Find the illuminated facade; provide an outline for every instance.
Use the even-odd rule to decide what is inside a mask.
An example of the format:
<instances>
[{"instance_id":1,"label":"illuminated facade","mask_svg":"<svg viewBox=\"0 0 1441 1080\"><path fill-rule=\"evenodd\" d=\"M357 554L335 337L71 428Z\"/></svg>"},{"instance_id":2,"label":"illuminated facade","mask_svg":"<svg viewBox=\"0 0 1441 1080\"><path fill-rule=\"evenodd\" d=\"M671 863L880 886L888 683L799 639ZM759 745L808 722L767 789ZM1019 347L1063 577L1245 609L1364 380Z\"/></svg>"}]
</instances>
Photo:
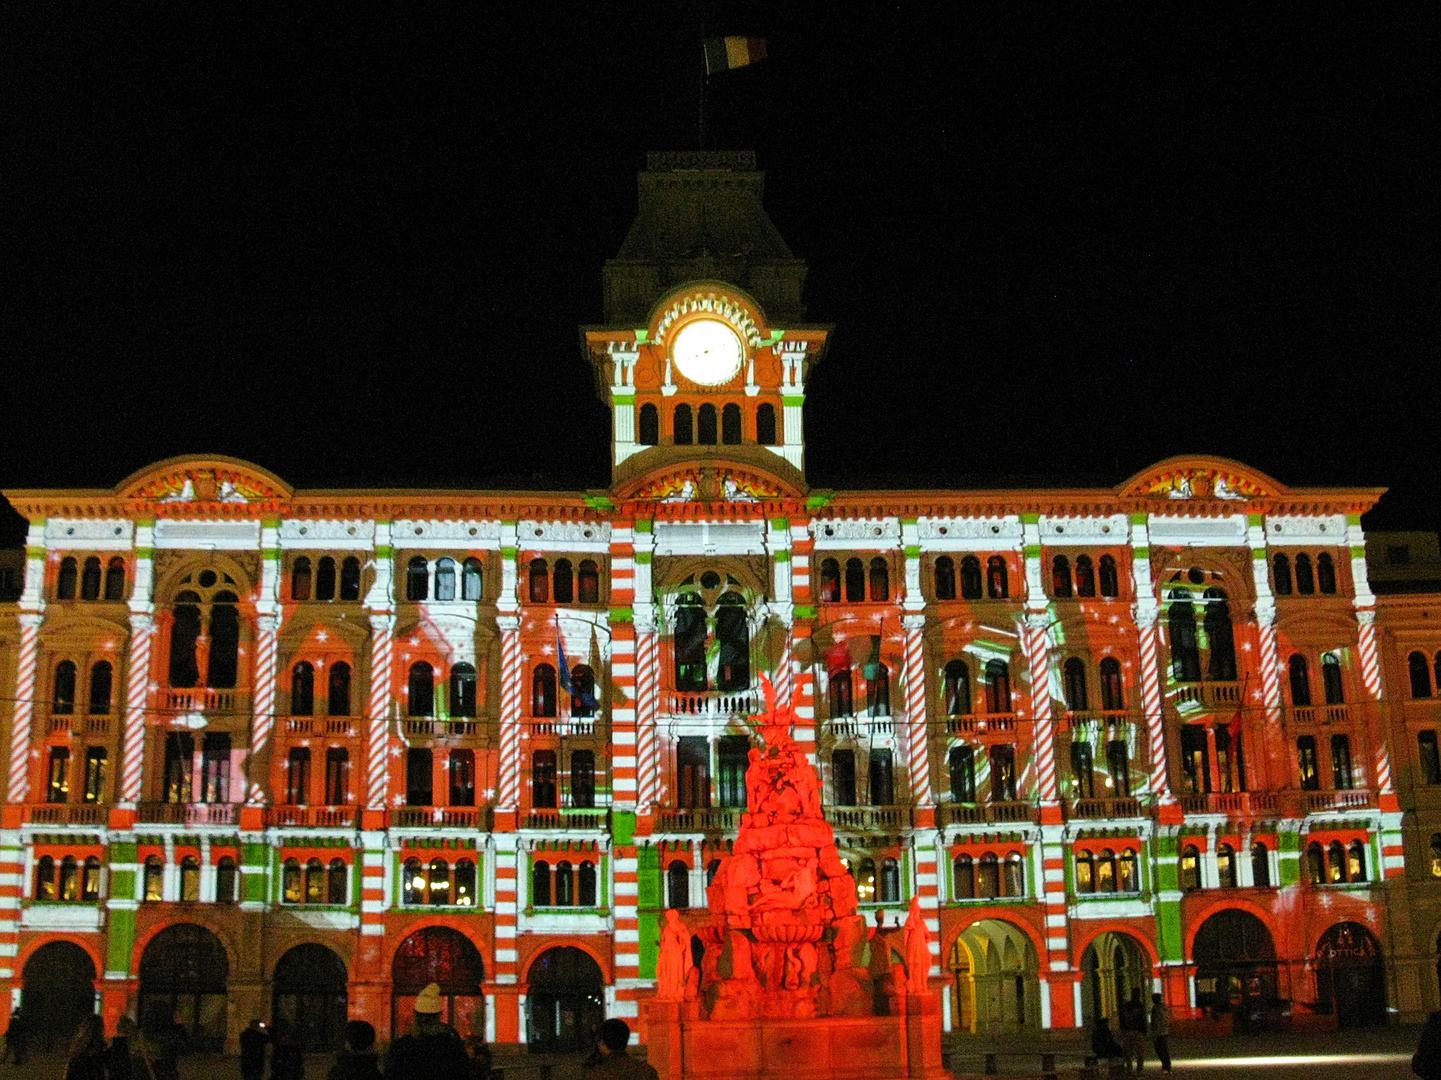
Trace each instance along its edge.
<instances>
[{"instance_id":1,"label":"illuminated facade","mask_svg":"<svg viewBox=\"0 0 1441 1080\"><path fill-rule=\"evenodd\" d=\"M299 491L253 464L212 457L172 458L105 490L6 492L31 523L21 596L0 607L0 683L9 753L0 858L0 975L33 1014L64 1016L93 984L109 1022L137 1007L143 1021L173 1010L203 1038L232 1041L252 1016L298 1019L313 1045L333 1040L348 1013L388 1031L426 981L441 981L455 1022L498 1041L563 1047L600 1011L631 1018L652 991L659 926L667 905L704 920L706 877L735 830L763 672L802 719L795 737L816 755L827 807L866 908L894 926L916 894L933 924L948 1030L1076 1026L1135 987L1162 987L1179 1016L1275 996L1358 1021L1434 1007L1430 944L1412 944L1388 705L1400 658L1380 655L1359 518L1378 490L1294 489L1226 459L1177 457L1106 490L820 491L805 483L802 401L829 329L803 321L803 268L766 218L749 154L653 155L633 232L605 271L606 323L581 335L613 418L613 482L605 492Z\"/></svg>"}]
</instances>

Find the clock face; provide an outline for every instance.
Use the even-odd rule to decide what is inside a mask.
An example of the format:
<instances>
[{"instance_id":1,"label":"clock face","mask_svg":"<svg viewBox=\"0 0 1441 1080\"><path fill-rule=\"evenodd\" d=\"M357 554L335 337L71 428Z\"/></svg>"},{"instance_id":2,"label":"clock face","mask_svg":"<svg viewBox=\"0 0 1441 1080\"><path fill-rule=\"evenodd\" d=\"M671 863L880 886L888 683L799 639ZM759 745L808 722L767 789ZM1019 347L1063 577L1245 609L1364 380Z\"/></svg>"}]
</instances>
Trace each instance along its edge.
<instances>
[{"instance_id":1,"label":"clock face","mask_svg":"<svg viewBox=\"0 0 1441 1080\"><path fill-rule=\"evenodd\" d=\"M719 385L732 379L740 369L744 359L744 351L741 339L727 324L713 319L698 319L685 324L676 334L672 349L672 356L681 373L692 382L707 386Z\"/></svg>"}]
</instances>

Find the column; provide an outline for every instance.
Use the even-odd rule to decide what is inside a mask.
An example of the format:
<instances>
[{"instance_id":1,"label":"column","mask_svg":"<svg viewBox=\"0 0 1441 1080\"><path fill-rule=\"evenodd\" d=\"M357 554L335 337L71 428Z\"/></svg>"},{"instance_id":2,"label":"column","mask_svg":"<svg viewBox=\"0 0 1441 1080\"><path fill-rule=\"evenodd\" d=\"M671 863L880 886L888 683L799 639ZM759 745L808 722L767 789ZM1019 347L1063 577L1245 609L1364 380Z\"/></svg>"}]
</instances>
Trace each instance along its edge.
<instances>
[{"instance_id":1,"label":"column","mask_svg":"<svg viewBox=\"0 0 1441 1080\"><path fill-rule=\"evenodd\" d=\"M653 604L637 605L633 627L635 666L635 708L637 779L637 810L647 815L664 800L659 726L659 641Z\"/></svg>"},{"instance_id":2,"label":"column","mask_svg":"<svg viewBox=\"0 0 1441 1080\"><path fill-rule=\"evenodd\" d=\"M790 523L793 614L793 622L788 635L786 664L790 671L792 682L789 699L795 715L794 739L805 748L809 762L818 767L816 748L815 693L814 662L803 664L796 658L801 655L811 656L810 642L816 611L810 571L814 543L811 531L812 522L804 521ZM787 414L787 433L790 429L789 408ZM780 701L785 702L784 691L780 691Z\"/></svg>"},{"instance_id":3,"label":"column","mask_svg":"<svg viewBox=\"0 0 1441 1080\"><path fill-rule=\"evenodd\" d=\"M371 615L370 690L365 729L366 781L364 805L369 813L380 814L388 808L390 801L390 719L393 677L394 642L393 635L396 619L392 613L372 611Z\"/></svg>"},{"instance_id":4,"label":"column","mask_svg":"<svg viewBox=\"0 0 1441 1080\"><path fill-rule=\"evenodd\" d=\"M610 548L611 581L610 636L610 680L615 692L615 703L610 708L612 740L611 751L612 811L633 812L636 807L638 790L638 750L636 689L637 677L636 630L633 620L635 559L632 526L613 524Z\"/></svg>"},{"instance_id":5,"label":"column","mask_svg":"<svg viewBox=\"0 0 1441 1080\"><path fill-rule=\"evenodd\" d=\"M522 1018L520 1014L518 991L518 952L516 940L516 927L518 906L520 853L518 849L518 836L513 832L493 833L495 873L495 960L494 965L496 1041L515 1043L521 1041Z\"/></svg>"},{"instance_id":6,"label":"column","mask_svg":"<svg viewBox=\"0 0 1441 1080\"><path fill-rule=\"evenodd\" d=\"M497 814L509 814L512 821L519 811L522 765L521 728L521 699L523 675L523 662L519 632L520 619L518 615L500 615L497 619L501 640L501 675L499 721L499 755L496 800Z\"/></svg>"},{"instance_id":7,"label":"column","mask_svg":"<svg viewBox=\"0 0 1441 1080\"><path fill-rule=\"evenodd\" d=\"M277 677L278 632L281 620L279 615L258 615L255 648L255 674L254 707L247 761L248 784L246 802L253 807L262 806L267 800L267 787L266 750L275 724L275 704Z\"/></svg>"},{"instance_id":8,"label":"column","mask_svg":"<svg viewBox=\"0 0 1441 1080\"><path fill-rule=\"evenodd\" d=\"M804 367L808 342L799 340L784 340L778 345L783 367L781 388L783 415L782 446L777 448L788 461L798 469L803 470L803 407L805 399L804 382Z\"/></svg>"},{"instance_id":9,"label":"column","mask_svg":"<svg viewBox=\"0 0 1441 1080\"><path fill-rule=\"evenodd\" d=\"M20 629L15 698L13 713L7 799L10 804L23 804L28 800L31 777L31 738L38 665L39 632L44 618L41 612L23 612L17 617Z\"/></svg>"},{"instance_id":10,"label":"column","mask_svg":"<svg viewBox=\"0 0 1441 1080\"><path fill-rule=\"evenodd\" d=\"M1137 629L1139 662L1138 679L1144 724L1146 729L1150 772L1148 787L1165 820L1178 822L1182 813L1168 783L1168 763L1164 708L1158 655L1159 633L1159 607L1151 576L1147 514L1136 513L1131 518L1132 580L1134 595L1133 616Z\"/></svg>"},{"instance_id":11,"label":"column","mask_svg":"<svg viewBox=\"0 0 1441 1080\"><path fill-rule=\"evenodd\" d=\"M606 344L612 367L612 384L610 388L613 417L613 438L614 464L618 465L643 448L636 443L636 431L634 370L639 354L639 345L633 341L625 342L611 341Z\"/></svg>"},{"instance_id":12,"label":"column","mask_svg":"<svg viewBox=\"0 0 1441 1080\"><path fill-rule=\"evenodd\" d=\"M923 642L925 619L924 614L904 614L902 620L905 636L904 675L908 740L908 764L912 799L916 806L931 809L935 802L931 783L930 754L927 723L925 671Z\"/></svg>"}]
</instances>

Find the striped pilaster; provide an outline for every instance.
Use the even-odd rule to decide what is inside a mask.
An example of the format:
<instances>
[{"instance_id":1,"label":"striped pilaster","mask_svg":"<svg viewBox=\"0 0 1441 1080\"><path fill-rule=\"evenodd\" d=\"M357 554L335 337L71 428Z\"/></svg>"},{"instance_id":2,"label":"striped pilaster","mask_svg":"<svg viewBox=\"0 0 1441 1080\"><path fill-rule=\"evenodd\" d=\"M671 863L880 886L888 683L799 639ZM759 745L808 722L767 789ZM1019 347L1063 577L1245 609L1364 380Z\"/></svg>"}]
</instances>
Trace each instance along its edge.
<instances>
[{"instance_id":1,"label":"striped pilaster","mask_svg":"<svg viewBox=\"0 0 1441 1080\"><path fill-rule=\"evenodd\" d=\"M658 725L659 685L659 637L648 607L643 622L639 611L635 628L635 694L638 784L637 789L637 805L643 809L659 804L662 797L660 739Z\"/></svg>"},{"instance_id":2,"label":"striped pilaster","mask_svg":"<svg viewBox=\"0 0 1441 1080\"><path fill-rule=\"evenodd\" d=\"M150 614L132 613L130 617L130 634L123 741L120 795L121 802L133 804L140 802L143 790L143 762L145 746L145 721L150 688L151 659L154 635L154 619Z\"/></svg>"},{"instance_id":3,"label":"striped pilaster","mask_svg":"<svg viewBox=\"0 0 1441 1080\"><path fill-rule=\"evenodd\" d=\"M498 809L513 810L519 807L521 771L521 705L523 666L518 616L500 616L497 620L501 634L501 678L499 719L500 731L496 805Z\"/></svg>"},{"instance_id":4,"label":"striped pilaster","mask_svg":"<svg viewBox=\"0 0 1441 1080\"><path fill-rule=\"evenodd\" d=\"M250 765L250 781L247 793L247 802L254 806L265 803L267 794L264 774L259 766L274 728L276 690L279 617L262 615L257 620L257 636L255 647L254 707L248 758Z\"/></svg>"},{"instance_id":5,"label":"striped pilaster","mask_svg":"<svg viewBox=\"0 0 1441 1080\"><path fill-rule=\"evenodd\" d=\"M1070 970L1070 947L1065 875L1065 858L1064 829L1058 825L1042 826L1041 844L1037 845L1041 862L1042 895L1045 923L1047 970L1057 972Z\"/></svg>"},{"instance_id":6,"label":"striped pilaster","mask_svg":"<svg viewBox=\"0 0 1441 1080\"><path fill-rule=\"evenodd\" d=\"M361 919L360 931L362 936L384 937L385 932L386 892L386 867L385 834L380 832L365 832L362 837Z\"/></svg>"},{"instance_id":7,"label":"striped pilaster","mask_svg":"<svg viewBox=\"0 0 1441 1080\"><path fill-rule=\"evenodd\" d=\"M634 980L640 977L638 896L639 882L638 863L635 847L618 845L613 851L615 975L617 982L628 979Z\"/></svg>"},{"instance_id":8,"label":"striped pilaster","mask_svg":"<svg viewBox=\"0 0 1441 1080\"><path fill-rule=\"evenodd\" d=\"M916 890L927 929L932 959L930 978L941 976L940 905L940 867L941 835L937 832L929 831L915 834Z\"/></svg>"},{"instance_id":9,"label":"striped pilaster","mask_svg":"<svg viewBox=\"0 0 1441 1080\"><path fill-rule=\"evenodd\" d=\"M366 730L366 805L373 810L385 810L389 801L389 786L390 716L392 692L394 646L393 637L395 615L386 613L371 613L371 681Z\"/></svg>"},{"instance_id":10,"label":"striped pilaster","mask_svg":"<svg viewBox=\"0 0 1441 1080\"><path fill-rule=\"evenodd\" d=\"M905 615L902 619L905 632L904 674L906 707L906 719L909 731L908 759L912 799L915 804L921 806L934 806L930 772L930 751L927 727L926 696L923 633L925 619L923 615Z\"/></svg>"},{"instance_id":11,"label":"striped pilaster","mask_svg":"<svg viewBox=\"0 0 1441 1080\"><path fill-rule=\"evenodd\" d=\"M811 620L798 618L791 634L794 645L790 661L795 672L794 705L795 724L793 736L796 742L804 746L809 761L815 766L816 762L817 729L815 714L815 678L813 665L799 665L794 658L801 652L809 652L807 644L812 635Z\"/></svg>"},{"instance_id":12,"label":"striped pilaster","mask_svg":"<svg viewBox=\"0 0 1441 1080\"><path fill-rule=\"evenodd\" d=\"M611 676L617 702L611 709L612 746L611 750L613 806L617 809L629 809L636 803L638 782L636 684L636 635L633 623L615 621L612 626L611 649Z\"/></svg>"},{"instance_id":13,"label":"striped pilaster","mask_svg":"<svg viewBox=\"0 0 1441 1080\"><path fill-rule=\"evenodd\" d=\"M1378 704L1384 699L1380 670L1375 623L1375 612L1373 608L1363 608L1357 611L1358 629L1358 654L1363 684L1369 701ZM1389 748L1384 728L1379 722L1368 725L1374 752L1374 765L1376 789L1381 800L1395 801L1395 791L1391 769ZM1383 809L1397 808L1383 805Z\"/></svg>"},{"instance_id":14,"label":"striped pilaster","mask_svg":"<svg viewBox=\"0 0 1441 1080\"><path fill-rule=\"evenodd\" d=\"M1049 662L1047 632L1048 617L1043 611L1027 617L1021 624L1022 641L1028 667L1030 699L1033 722L1033 743L1032 750L1038 795L1043 804L1057 804L1059 799L1049 678Z\"/></svg>"},{"instance_id":15,"label":"striped pilaster","mask_svg":"<svg viewBox=\"0 0 1441 1080\"><path fill-rule=\"evenodd\" d=\"M1139 679L1144 719L1146 726L1150 772L1149 789L1159 802L1168 804L1176 802L1168 783L1166 744L1158 652L1158 629L1156 616L1151 612L1148 619L1145 614L1139 614L1137 620L1139 664Z\"/></svg>"},{"instance_id":16,"label":"striped pilaster","mask_svg":"<svg viewBox=\"0 0 1441 1080\"><path fill-rule=\"evenodd\" d=\"M28 798L30 783L30 748L36 689L38 662L39 632L44 617L37 613L22 613L18 618L20 629L15 699L13 713L7 799L11 803L24 803Z\"/></svg>"},{"instance_id":17,"label":"striped pilaster","mask_svg":"<svg viewBox=\"0 0 1441 1080\"><path fill-rule=\"evenodd\" d=\"M516 834L496 834L497 846L495 852L495 981L499 984L515 984L518 979L517 918L520 903L519 890L519 865L521 857L516 848Z\"/></svg>"}]
</instances>

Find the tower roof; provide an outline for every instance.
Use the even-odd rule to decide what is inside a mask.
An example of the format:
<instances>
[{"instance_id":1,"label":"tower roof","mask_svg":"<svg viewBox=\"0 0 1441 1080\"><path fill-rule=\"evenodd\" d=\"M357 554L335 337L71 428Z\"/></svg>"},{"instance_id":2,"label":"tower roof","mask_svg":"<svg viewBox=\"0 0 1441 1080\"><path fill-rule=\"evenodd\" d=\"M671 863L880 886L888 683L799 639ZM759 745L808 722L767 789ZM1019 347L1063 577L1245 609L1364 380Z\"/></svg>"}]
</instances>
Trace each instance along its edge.
<instances>
[{"instance_id":1,"label":"tower roof","mask_svg":"<svg viewBox=\"0 0 1441 1080\"><path fill-rule=\"evenodd\" d=\"M783 324L804 318L801 292L807 270L805 262L795 257L762 205L764 174L756 169L752 151L686 151L648 153L646 170L640 173L638 213L616 257L606 263L603 273L605 322L615 325L644 321L661 295L678 284L695 279L721 279L748 291L772 317Z\"/></svg>"}]
</instances>

